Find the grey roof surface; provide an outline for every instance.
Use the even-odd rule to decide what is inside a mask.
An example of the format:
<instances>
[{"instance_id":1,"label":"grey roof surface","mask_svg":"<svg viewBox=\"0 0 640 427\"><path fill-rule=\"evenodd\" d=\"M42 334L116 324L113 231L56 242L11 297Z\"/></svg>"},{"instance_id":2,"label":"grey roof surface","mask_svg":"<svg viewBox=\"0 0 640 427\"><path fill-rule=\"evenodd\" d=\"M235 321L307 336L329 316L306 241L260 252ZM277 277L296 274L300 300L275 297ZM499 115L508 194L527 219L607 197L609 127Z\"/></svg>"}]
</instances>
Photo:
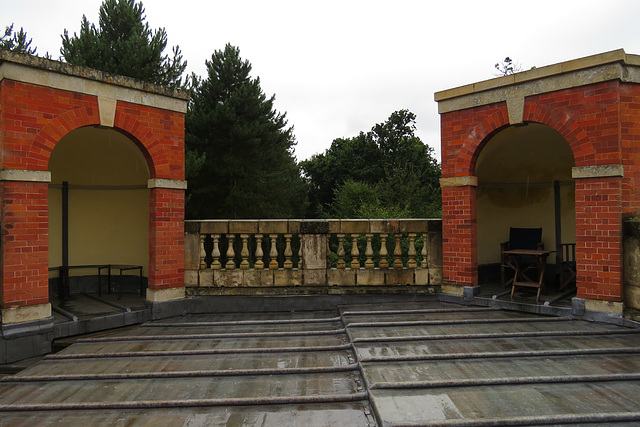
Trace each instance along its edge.
<instances>
[{"instance_id":1,"label":"grey roof surface","mask_svg":"<svg viewBox=\"0 0 640 427\"><path fill-rule=\"evenodd\" d=\"M640 330L607 324L479 307L434 302L340 306L334 311L270 313L195 314L146 323L142 326L81 340L20 373L0 380L0 425L196 425L338 426L413 425L615 425L640 423Z\"/></svg>"}]
</instances>

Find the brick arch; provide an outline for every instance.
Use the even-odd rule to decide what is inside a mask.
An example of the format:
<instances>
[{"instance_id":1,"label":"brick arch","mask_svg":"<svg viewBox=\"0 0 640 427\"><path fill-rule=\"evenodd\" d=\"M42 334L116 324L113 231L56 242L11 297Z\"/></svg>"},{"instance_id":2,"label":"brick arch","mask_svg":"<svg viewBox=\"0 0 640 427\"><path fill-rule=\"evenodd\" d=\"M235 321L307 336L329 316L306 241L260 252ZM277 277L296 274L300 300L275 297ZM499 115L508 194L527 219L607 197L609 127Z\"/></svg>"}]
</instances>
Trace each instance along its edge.
<instances>
[{"instance_id":1,"label":"brick arch","mask_svg":"<svg viewBox=\"0 0 640 427\"><path fill-rule=\"evenodd\" d=\"M474 175L476 162L479 155L483 148L489 140L489 136L509 125L509 121L506 108L494 112L483 119L472 129L467 139L461 147L460 151L455 163L455 171L464 171L463 175Z\"/></svg>"},{"instance_id":2,"label":"brick arch","mask_svg":"<svg viewBox=\"0 0 640 427\"><path fill-rule=\"evenodd\" d=\"M596 151L584 128L579 123L560 111L538 104L529 103L525 105L523 118L524 122L533 122L547 125L560 133L568 143L574 155L575 166L593 165ZM510 125L506 108L494 112L483 119L471 130L467 139L461 147L455 162L455 171L464 175L474 175L476 162L480 153L492 135Z\"/></svg>"},{"instance_id":3,"label":"brick arch","mask_svg":"<svg viewBox=\"0 0 640 427\"><path fill-rule=\"evenodd\" d=\"M524 122L534 122L546 125L557 131L562 135L569 145L573 153L576 166L594 165L596 151L587 133L580 123L574 120L564 113L546 106L538 104L531 103L525 105L524 114Z\"/></svg>"},{"instance_id":4,"label":"brick arch","mask_svg":"<svg viewBox=\"0 0 640 427\"><path fill-rule=\"evenodd\" d=\"M24 168L28 170L47 170L51 153L59 141L71 131L87 126L95 126L100 125L99 113L96 108L79 108L67 111L57 116L41 130L29 148L26 158ZM160 155L161 146L158 142L152 131L134 118L125 114L119 114L120 120L114 126L114 130L125 133L141 151L147 161L151 178L156 177L155 158Z\"/></svg>"}]
</instances>

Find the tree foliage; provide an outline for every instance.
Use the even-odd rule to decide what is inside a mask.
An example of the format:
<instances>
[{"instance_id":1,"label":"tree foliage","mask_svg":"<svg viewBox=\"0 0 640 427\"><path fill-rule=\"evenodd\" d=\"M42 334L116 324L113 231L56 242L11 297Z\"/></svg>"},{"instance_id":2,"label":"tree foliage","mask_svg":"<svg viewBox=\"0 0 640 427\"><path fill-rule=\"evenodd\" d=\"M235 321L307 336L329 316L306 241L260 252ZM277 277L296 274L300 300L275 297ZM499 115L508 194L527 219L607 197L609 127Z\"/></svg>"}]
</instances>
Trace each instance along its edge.
<instances>
[{"instance_id":1,"label":"tree foliage","mask_svg":"<svg viewBox=\"0 0 640 427\"><path fill-rule=\"evenodd\" d=\"M407 110L393 112L385 123L377 124L367 133L361 132L357 137L336 139L325 153L316 155L300 164L310 186L311 216L348 218L395 217L422 217L439 216L441 208L439 183L440 167L433 155L433 149L423 143L415 134L415 115Z\"/></svg>"},{"instance_id":2,"label":"tree foliage","mask_svg":"<svg viewBox=\"0 0 640 427\"><path fill-rule=\"evenodd\" d=\"M306 187L293 154L295 143L292 127L287 127L286 115L276 112L273 104L276 97L267 98L261 88L259 78L251 78L250 73L252 68L249 62L241 59L238 47L227 44L224 50L214 51L210 61L206 61L207 79L192 78L192 98L186 117L186 143L189 157L196 158L206 156L203 164L198 172L189 171L194 176L189 183L187 213L188 218L276 218L299 217L304 214L306 207Z\"/></svg>"},{"instance_id":3,"label":"tree foliage","mask_svg":"<svg viewBox=\"0 0 640 427\"><path fill-rule=\"evenodd\" d=\"M31 46L32 40L30 37L27 41L27 34L22 28L17 32L14 31L14 23L6 27L4 34L0 38L0 48L9 50L14 52L31 54L35 56L37 48Z\"/></svg>"},{"instance_id":4,"label":"tree foliage","mask_svg":"<svg viewBox=\"0 0 640 427\"><path fill-rule=\"evenodd\" d=\"M99 11L99 25L90 24L84 14L81 23L80 33L71 37L66 29L62 37L61 54L66 61L72 64L88 67L153 83L175 87L181 86L181 77L187 65L178 46L173 47L172 56L162 54L167 46L167 35L164 27L152 31L146 21L145 10L142 3L134 0L104 0Z\"/></svg>"}]
</instances>

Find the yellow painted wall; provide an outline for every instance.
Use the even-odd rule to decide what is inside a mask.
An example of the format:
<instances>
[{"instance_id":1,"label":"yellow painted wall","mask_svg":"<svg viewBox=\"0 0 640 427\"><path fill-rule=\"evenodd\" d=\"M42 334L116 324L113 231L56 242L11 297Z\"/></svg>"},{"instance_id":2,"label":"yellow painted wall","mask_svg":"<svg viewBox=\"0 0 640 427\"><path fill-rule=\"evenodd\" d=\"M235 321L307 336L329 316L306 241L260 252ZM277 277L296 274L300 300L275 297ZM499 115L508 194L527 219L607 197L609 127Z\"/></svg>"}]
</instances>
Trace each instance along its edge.
<instances>
[{"instance_id":1,"label":"yellow painted wall","mask_svg":"<svg viewBox=\"0 0 640 427\"><path fill-rule=\"evenodd\" d=\"M147 276L149 247L149 191L146 186L149 176L147 163L141 152L129 138L111 129L87 127L73 131L62 139L54 149L49 164L52 180L49 190L49 266L60 266L62 261L62 194L61 185L63 181L69 181L69 265L92 264L132 264L144 266L144 274ZM96 274L95 269L91 271L74 270L71 275Z\"/></svg>"},{"instance_id":2,"label":"yellow painted wall","mask_svg":"<svg viewBox=\"0 0 640 427\"><path fill-rule=\"evenodd\" d=\"M573 155L569 146L561 135L551 128L540 124L529 124L525 126L507 128L495 135L487 144L480 154L476 167L476 174L478 178L477 199L478 239L478 264L500 263L500 243L508 240L510 227L542 227L544 248L555 250L555 215L553 182L558 179L561 183L562 233L562 243L575 242L575 192L571 172L574 162ZM548 262L555 262L555 255Z\"/></svg>"}]
</instances>

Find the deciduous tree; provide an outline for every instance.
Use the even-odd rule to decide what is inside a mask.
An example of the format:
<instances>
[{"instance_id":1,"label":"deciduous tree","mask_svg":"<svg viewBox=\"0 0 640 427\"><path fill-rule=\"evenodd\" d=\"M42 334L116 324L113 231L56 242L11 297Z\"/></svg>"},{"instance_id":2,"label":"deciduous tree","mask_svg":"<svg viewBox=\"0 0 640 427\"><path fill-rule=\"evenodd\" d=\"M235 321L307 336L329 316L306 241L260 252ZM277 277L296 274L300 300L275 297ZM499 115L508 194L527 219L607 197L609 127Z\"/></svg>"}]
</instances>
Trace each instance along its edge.
<instances>
[{"instance_id":1,"label":"deciduous tree","mask_svg":"<svg viewBox=\"0 0 640 427\"><path fill-rule=\"evenodd\" d=\"M414 217L439 216L441 208L439 183L440 167L433 155L433 149L422 142L415 134L415 115L407 110L393 112L385 123L376 124L368 133L361 132L357 137L336 139L325 153L316 155L300 164L310 187L311 209L308 216L333 217L364 217L379 216Z\"/></svg>"}]
</instances>

